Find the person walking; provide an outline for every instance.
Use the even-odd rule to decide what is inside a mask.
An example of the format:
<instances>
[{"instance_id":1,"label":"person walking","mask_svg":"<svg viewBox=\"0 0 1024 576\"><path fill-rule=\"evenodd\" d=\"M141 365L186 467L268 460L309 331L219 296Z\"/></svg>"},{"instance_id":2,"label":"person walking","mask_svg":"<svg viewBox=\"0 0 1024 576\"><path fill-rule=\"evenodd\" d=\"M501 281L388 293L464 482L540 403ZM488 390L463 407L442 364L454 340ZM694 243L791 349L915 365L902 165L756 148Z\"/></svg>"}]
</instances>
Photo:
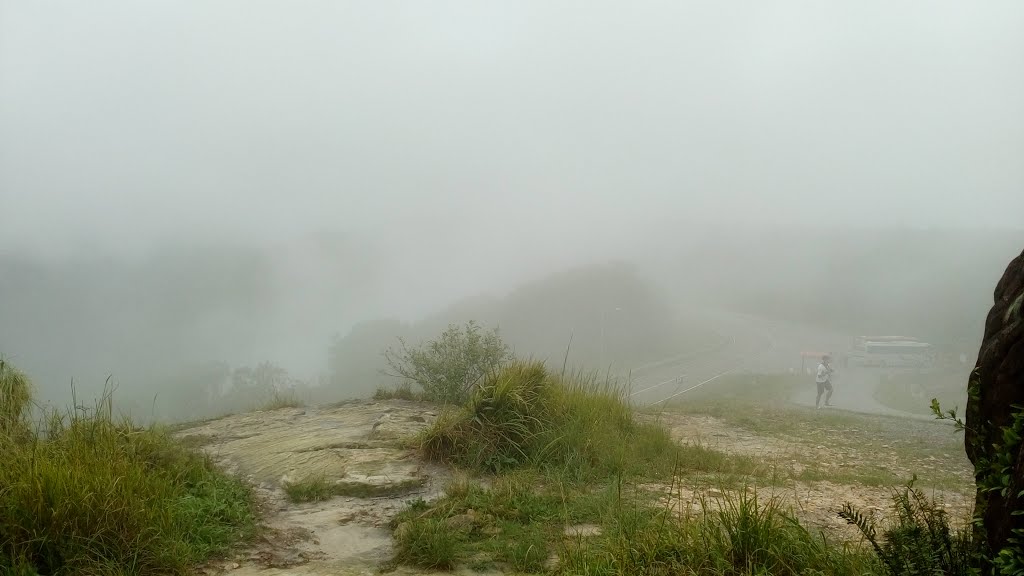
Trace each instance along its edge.
<instances>
[{"instance_id":1,"label":"person walking","mask_svg":"<svg viewBox=\"0 0 1024 576\"><path fill-rule=\"evenodd\" d=\"M817 394L816 401L816 408L820 408L820 404L822 395L827 390L825 401L825 406L831 406L830 401L833 391L831 380L833 369L830 362L831 356L827 354L822 357L821 363L818 365L816 375Z\"/></svg>"}]
</instances>

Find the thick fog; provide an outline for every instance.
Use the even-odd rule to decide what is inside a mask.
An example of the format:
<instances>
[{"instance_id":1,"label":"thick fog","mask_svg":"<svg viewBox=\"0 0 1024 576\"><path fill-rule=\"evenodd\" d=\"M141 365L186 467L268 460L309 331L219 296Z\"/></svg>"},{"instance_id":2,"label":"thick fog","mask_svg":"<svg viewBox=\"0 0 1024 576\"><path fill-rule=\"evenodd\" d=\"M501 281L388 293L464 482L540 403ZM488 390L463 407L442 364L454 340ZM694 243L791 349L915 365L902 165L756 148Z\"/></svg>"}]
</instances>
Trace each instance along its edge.
<instances>
[{"instance_id":1,"label":"thick fog","mask_svg":"<svg viewBox=\"0 0 1024 576\"><path fill-rule=\"evenodd\" d=\"M64 398L70 383L94 392L110 374L128 396L149 399L193 376L272 362L328 397L365 394L379 384L380 350L399 336L427 338L447 323L474 319L497 326L521 352L553 358L573 340L579 363L623 371L758 327L707 313L711 309L821 327L839 335L910 331L955 351L975 349L997 276L1024 242L1024 5L1014 1L977 3L669 2L27 2L0 0L0 353L29 373L47 398ZM787 342L794 354L816 341Z\"/></svg>"}]
</instances>

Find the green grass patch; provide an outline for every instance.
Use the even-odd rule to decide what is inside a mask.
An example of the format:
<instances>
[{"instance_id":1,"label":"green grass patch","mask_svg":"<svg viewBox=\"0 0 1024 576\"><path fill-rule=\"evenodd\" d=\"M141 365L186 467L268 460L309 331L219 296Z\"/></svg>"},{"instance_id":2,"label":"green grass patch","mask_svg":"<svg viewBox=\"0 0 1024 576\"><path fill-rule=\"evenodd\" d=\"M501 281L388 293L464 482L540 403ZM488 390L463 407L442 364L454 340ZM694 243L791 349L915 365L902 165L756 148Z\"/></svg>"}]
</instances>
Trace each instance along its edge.
<instances>
[{"instance_id":1,"label":"green grass patch","mask_svg":"<svg viewBox=\"0 0 1024 576\"><path fill-rule=\"evenodd\" d=\"M109 394L91 410L77 409L67 414L52 413L38 431L29 436L0 433L0 451L4 456L0 477L0 572L51 574L185 574L202 561L253 534L255 528L254 505L248 486L216 470L209 460L157 428L139 428L127 420L114 420Z\"/></svg>"},{"instance_id":2,"label":"green grass patch","mask_svg":"<svg viewBox=\"0 0 1024 576\"><path fill-rule=\"evenodd\" d=\"M657 504L649 491L633 489L618 481L586 488L576 484L566 485L535 474L521 472L499 477L491 488L462 484L434 503L414 502L394 520L397 562L427 568L449 569L465 565L479 570L496 569L520 573L605 574L871 574L878 565L864 552L833 545L804 527L774 500L759 501L755 493L740 489L738 494L726 495L721 504L704 503L706 513L693 517L682 516Z\"/></svg>"},{"instance_id":3,"label":"green grass patch","mask_svg":"<svg viewBox=\"0 0 1024 576\"><path fill-rule=\"evenodd\" d=\"M305 479L294 482L284 482L283 488L289 500L296 503L303 502L313 502L327 500L335 496L335 484L324 477L320 476Z\"/></svg>"},{"instance_id":4,"label":"green grass patch","mask_svg":"<svg viewBox=\"0 0 1024 576\"><path fill-rule=\"evenodd\" d=\"M592 486L564 482L535 471L522 470L495 477L490 488L464 479L454 481L446 489L444 498L429 504L421 500L412 503L392 521L396 540L396 561L425 568L466 564L478 569L510 568L518 572L539 573L563 536L567 526L601 523L613 508L620 486L614 483Z\"/></svg>"},{"instance_id":5,"label":"green grass patch","mask_svg":"<svg viewBox=\"0 0 1024 576\"><path fill-rule=\"evenodd\" d=\"M718 506L704 502L703 512L694 517L687 517L640 502L622 502L600 536L572 539L565 542L556 573L579 575L618 575L639 574L662 575L687 574L710 575L752 575L757 574L790 575L816 574L847 575L876 573L877 563L864 552L831 544L821 536L804 528L789 511L782 508L776 500L761 501L754 492L743 491L728 496Z\"/></svg>"},{"instance_id":6,"label":"green grass patch","mask_svg":"<svg viewBox=\"0 0 1024 576\"><path fill-rule=\"evenodd\" d=\"M324 476L314 476L294 482L285 482L283 488L290 501L297 503L322 501L337 497L357 497L364 498L403 495L422 486L424 480L420 478L385 484L369 484L365 483L329 480Z\"/></svg>"}]
</instances>

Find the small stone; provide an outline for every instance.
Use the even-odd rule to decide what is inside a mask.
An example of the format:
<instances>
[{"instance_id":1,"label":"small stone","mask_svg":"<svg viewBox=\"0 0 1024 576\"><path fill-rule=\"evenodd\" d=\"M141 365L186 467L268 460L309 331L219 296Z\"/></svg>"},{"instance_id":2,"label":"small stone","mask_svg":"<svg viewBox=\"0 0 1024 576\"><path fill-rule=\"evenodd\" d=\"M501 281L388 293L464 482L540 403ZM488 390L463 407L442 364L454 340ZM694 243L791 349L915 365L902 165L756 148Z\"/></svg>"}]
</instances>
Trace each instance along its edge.
<instances>
[{"instance_id":1,"label":"small stone","mask_svg":"<svg viewBox=\"0 0 1024 576\"><path fill-rule=\"evenodd\" d=\"M471 529L475 521L475 515L470 514L471 510L466 513L453 516L444 520L444 523L447 528L457 531L465 531Z\"/></svg>"},{"instance_id":2,"label":"small stone","mask_svg":"<svg viewBox=\"0 0 1024 576\"><path fill-rule=\"evenodd\" d=\"M547 559L544 564L544 568L549 571L553 571L557 569L560 561L560 559L557 553L552 553Z\"/></svg>"},{"instance_id":3,"label":"small stone","mask_svg":"<svg viewBox=\"0 0 1024 576\"><path fill-rule=\"evenodd\" d=\"M581 524L577 525L567 526L564 532L566 536L584 537L599 536L602 532L601 527L593 524Z\"/></svg>"}]
</instances>

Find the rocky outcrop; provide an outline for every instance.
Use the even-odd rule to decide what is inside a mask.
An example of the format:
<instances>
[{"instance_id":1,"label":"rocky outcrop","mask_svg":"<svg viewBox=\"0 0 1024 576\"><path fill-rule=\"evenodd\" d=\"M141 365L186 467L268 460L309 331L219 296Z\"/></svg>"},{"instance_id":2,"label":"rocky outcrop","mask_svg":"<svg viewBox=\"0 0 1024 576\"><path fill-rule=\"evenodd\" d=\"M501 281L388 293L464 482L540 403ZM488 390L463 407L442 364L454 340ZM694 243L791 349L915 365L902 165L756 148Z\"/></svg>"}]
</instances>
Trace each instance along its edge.
<instances>
[{"instance_id":1,"label":"rocky outcrop","mask_svg":"<svg viewBox=\"0 0 1024 576\"><path fill-rule=\"evenodd\" d=\"M993 305L987 317L984 335L976 366L969 383L969 397L966 414L965 442L967 454L975 467L977 486L976 512L982 521L977 536L987 541L991 555L1004 550L1019 549L1022 544L1012 541L1024 534L1024 499L1020 495L1024 487L1024 443L1012 437L1024 431L1024 321L1024 252L1010 263L995 289Z\"/></svg>"}]
</instances>

